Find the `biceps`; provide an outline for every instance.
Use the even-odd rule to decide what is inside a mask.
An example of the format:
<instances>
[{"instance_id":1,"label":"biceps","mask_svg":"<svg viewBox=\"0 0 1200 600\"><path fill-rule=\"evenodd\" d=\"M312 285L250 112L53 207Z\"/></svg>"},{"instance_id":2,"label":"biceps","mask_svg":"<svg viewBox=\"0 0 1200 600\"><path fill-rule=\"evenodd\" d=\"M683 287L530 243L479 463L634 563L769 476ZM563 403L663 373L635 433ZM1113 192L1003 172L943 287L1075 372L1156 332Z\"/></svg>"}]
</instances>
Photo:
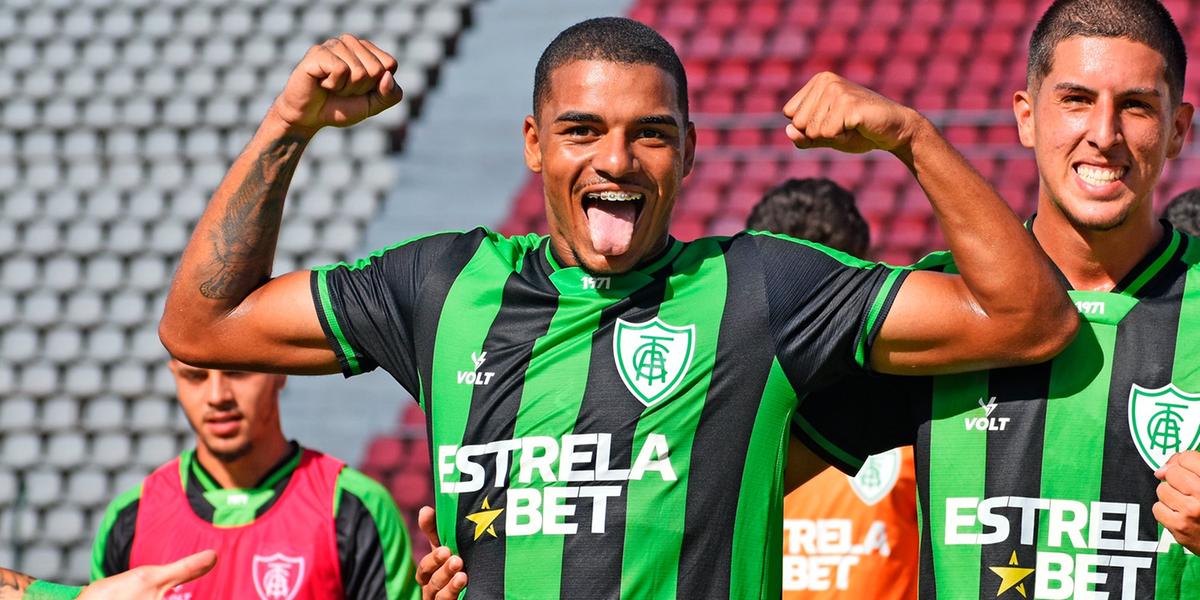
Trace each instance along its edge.
<instances>
[{"instance_id":1,"label":"biceps","mask_svg":"<svg viewBox=\"0 0 1200 600\"><path fill-rule=\"evenodd\" d=\"M900 289L871 349L871 366L878 372L906 375L937 374L985 369L1008 363L1004 358L1010 354L995 320L990 318L978 305L960 277L943 273L916 271L908 276Z\"/></svg>"},{"instance_id":2,"label":"biceps","mask_svg":"<svg viewBox=\"0 0 1200 600\"><path fill-rule=\"evenodd\" d=\"M221 348L223 366L229 368L302 374L327 374L341 371L336 356L329 346L319 320L309 287L310 274L306 271L297 271L276 278L256 290L233 312L223 319L214 334L216 345Z\"/></svg>"}]
</instances>

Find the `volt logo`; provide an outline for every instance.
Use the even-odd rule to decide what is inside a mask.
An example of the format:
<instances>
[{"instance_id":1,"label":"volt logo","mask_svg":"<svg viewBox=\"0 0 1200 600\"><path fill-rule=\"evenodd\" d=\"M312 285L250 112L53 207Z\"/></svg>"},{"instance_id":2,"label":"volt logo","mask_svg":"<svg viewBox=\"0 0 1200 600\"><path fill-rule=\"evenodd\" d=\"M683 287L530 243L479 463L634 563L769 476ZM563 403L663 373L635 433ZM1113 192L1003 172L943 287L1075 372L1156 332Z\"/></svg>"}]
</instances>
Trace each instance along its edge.
<instances>
[{"instance_id":1,"label":"volt logo","mask_svg":"<svg viewBox=\"0 0 1200 600\"><path fill-rule=\"evenodd\" d=\"M993 395L986 404L982 398L978 399L978 403L985 412L985 416L981 417L964 417L964 425L966 430L991 431L1004 431L1012 417L993 417L991 416L997 406L996 399Z\"/></svg>"},{"instance_id":2,"label":"volt logo","mask_svg":"<svg viewBox=\"0 0 1200 600\"><path fill-rule=\"evenodd\" d=\"M486 360L487 351L479 352L471 352L471 359L474 365L474 369L466 371L461 370L457 372L457 383L462 385L481 386L489 385L495 374L494 372L486 372L481 369Z\"/></svg>"}]
</instances>

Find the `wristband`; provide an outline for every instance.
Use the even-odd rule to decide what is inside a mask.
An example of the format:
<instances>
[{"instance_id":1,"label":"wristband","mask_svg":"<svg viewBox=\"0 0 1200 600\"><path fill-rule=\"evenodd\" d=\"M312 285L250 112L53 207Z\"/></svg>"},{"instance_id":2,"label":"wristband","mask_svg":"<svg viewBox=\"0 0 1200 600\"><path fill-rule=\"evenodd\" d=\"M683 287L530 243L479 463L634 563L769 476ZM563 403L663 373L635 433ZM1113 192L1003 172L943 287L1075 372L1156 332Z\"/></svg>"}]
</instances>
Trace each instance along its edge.
<instances>
[{"instance_id":1,"label":"wristband","mask_svg":"<svg viewBox=\"0 0 1200 600\"><path fill-rule=\"evenodd\" d=\"M83 587L68 586L42 580L37 580L27 588L23 596L23 600L73 600L79 596L83 591Z\"/></svg>"}]
</instances>

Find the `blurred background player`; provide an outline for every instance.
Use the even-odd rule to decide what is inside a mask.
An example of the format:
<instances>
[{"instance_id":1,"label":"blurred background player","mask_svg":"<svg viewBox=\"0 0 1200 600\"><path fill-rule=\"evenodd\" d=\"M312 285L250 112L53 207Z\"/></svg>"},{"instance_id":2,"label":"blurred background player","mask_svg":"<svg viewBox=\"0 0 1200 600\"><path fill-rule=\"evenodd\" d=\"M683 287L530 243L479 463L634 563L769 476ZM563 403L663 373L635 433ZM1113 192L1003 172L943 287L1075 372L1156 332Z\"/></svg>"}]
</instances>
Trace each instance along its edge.
<instances>
[{"instance_id":1,"label":"blurred background player","mask_svg":"<svg viewBox=\"0 0 1200 600\"><path fill-rule=\"evenodd\" d=\"M1179 194L1170 200L1163 210L1162 217L1169 221L1173 227L1193 237L1200 236L1200 188L1194 188Z\"/></svg>"},{"instance_id":2,"label":"blurred background player","mask_svg":"<svg viewBox=\"0 0 1200 600\"><path fill-rule=\"evenodd\" d=\"M199 549L216 548L219 559L215 572L179 588L200 598L243 598L255 595L272 598L338 598L408 600L418 597L407 531L392 499L381 485L333 458L288 441L281 430L278 395L287 381L284 375L201 369L173 360L170 364L181 406L195 432L196 446L153 472L141 485L121 495L110 504L93 547L93 579L98 579L142 565L164 563Z\"/></svg>"},{"instance_id":3,"label":"blurred background player","mask_svg":"<svg viewBox=\"0 0 1200 600\"><path fill-rule=\"evenodd\" d=\"M908 445L870 457L854 478L830 467L787 495L784 502L784 528L783 588L785 599L844 599L911 600L916 598L919 537L916 504L916 488L912 448ZM853 194L827 178L791 179L767 191L751 211L745 228L780 233L800 239L816 242L858 257L866 257L870 244L870 228L857 208ZM793 437L792 445L802 443Z\"/></svg>"}]
</instances>

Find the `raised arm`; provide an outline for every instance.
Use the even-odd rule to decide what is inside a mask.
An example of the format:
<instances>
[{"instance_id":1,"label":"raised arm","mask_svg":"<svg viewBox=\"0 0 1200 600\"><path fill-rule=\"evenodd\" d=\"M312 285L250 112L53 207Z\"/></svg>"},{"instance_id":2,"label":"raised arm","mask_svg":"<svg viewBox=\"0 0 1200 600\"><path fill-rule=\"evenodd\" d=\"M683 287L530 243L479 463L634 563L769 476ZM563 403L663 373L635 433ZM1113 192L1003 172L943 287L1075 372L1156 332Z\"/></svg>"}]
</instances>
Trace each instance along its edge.
<instances>
[{"instance_id":1,"label":"raised arm","mask_svg":"<svg viewBox=\"0 0 1200 600\"><path fill-rule=\"evenodd\" d=\"M344 35L311 48L294 70L252 139L222 181L196 227L172 283L160 327L160 337L171 355L196 366L304 373L330 373L339 371L337 358L327 344L310 293L308 272L295 272L272 279L271 271L286 191L304 148L322 126L350 126L399 102L402 92L392 77L397 65L395 59L367 41Z\"/></svg>"},{"instance_id":2,"label":"raised arm","mask_svg":"<svg viewBox=\"0 0 1200 600\"><path fill-rule=\"evenodd\" d=\"M918 113L829 72L815 76L785 105L784 114L791 119L786 132L798 148L827 147L855 153L878 149L889 151L904 162L928 196L960 273L956 275L914 271L904 280L869 355L873 369L886 373L923 374L977 370L1047 360L1067 346L1078 328L1078 316L1049 261L1009 207L963 157L941 137L934 126Z\"/></svg>"}]
</instances>

